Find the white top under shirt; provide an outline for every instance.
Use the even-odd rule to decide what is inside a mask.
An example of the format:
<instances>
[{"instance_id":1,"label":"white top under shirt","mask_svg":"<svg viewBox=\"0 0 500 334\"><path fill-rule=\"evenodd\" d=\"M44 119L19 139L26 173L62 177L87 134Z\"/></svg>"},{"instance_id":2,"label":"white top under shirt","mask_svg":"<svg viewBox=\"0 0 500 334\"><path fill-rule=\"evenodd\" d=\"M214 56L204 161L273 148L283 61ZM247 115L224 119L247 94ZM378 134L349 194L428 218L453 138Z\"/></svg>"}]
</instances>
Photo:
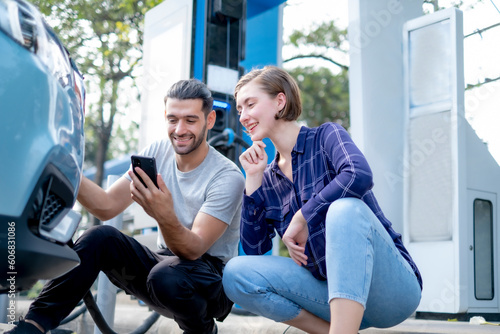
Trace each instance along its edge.
<instances>
[{"instance_id":1,"label":"white top under shirt","mask_svg":"<svg viewBox=\"0 0 500 334\"><path fill-rule=\"evenodd\" d=\"M241 172L234 163L210 146L207 156L199 166L188 172L182 172L178 170L175 158L175 152L169 139L164 139L153 143L141 151L139 155L155 157L158 171L172 195L176 215L181 224L191 230L195 218L199 211L212 216L228 224L228 228L207 252L208 254L221 259L225 263L237 254L238 247L242 197L245 181ZM158 233L158 248L167 248L163 236ZM131 180L126 172L125 177Z\"/></svg>"}]
</instances>

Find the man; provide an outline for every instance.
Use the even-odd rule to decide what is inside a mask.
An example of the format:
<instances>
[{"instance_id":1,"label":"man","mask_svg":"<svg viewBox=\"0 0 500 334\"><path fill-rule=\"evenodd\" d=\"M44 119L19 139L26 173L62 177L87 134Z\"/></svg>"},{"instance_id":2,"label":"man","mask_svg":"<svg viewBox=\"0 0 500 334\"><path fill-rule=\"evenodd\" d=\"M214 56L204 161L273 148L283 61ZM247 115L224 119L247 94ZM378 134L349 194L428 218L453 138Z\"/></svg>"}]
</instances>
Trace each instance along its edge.
<instances>
[{"instance_id":1,"label":"man","mask_svg":"<svg viewBox=\"0 0 500 334\"><path fill-rule=\"evenodd\" d=\"M165 98L165 117L169 138L154 143L142 151L141 155L156 157L158 189L148 175L138 167L136 171L146 183L146 188L131 169L106 192L87 178L83 177L78 196L79 202L90 212L102 220L108 220L120 213L134 201L141 205L147 213L157 221L159 229L158 251L154 252L110 226L97 226L86 231L73 247L81 259L81 264L70 272L48 283L30 307L25 320L8 333L39 334L54 328L69 314L95 281L99 271L103 271L115 285L134 295L160 314L174 319L185 333L218 333L214 319L223 320L231 310L232 303L225 295L222 286L222 271L226 262L236 254L239 232L241 201L244 185L244 178L236 165L212 148L206 141L207 131L213 127L216 117L212 107L213 100L207 87L198 80L181 80L171 87Z\"/></svg>"}]
</instances>

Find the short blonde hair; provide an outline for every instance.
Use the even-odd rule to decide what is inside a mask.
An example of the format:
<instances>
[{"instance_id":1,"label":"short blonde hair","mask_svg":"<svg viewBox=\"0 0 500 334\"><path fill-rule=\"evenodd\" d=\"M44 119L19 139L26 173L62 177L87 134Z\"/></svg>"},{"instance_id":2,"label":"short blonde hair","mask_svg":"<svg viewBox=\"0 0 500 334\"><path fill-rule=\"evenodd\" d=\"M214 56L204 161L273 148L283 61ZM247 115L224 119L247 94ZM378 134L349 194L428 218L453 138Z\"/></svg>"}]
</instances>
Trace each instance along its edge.
<instances>
[{"instance_id":1,"label":"short blonde hair","mask_svg":"<svg viewBox=\"0 0 500 334\"><path fill-rule=\"evenodd\" d=\"M275 115L275 119L283 119L289 121L297 120L300 115L302 110L300 92L298 85L294 79L289 73L282 69L274 66L267 66L261 69L254 69L242 77L239 80L235 88L234 95L235 101L241 88L255 79L261 86L264 91L272 97L276 97L279 93L283 93L286 97L286 104L284 108Z\"/></svg>"}]
</instances>

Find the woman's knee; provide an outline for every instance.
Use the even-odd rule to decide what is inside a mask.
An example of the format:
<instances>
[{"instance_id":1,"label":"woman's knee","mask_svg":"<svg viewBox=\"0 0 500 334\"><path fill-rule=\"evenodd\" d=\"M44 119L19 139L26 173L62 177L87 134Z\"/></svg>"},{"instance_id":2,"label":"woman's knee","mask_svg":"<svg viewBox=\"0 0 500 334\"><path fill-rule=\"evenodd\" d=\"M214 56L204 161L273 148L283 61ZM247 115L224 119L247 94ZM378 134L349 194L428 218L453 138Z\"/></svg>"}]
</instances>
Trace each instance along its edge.
<instances>
[{"instance_id":1,"label":"woman's knee","mask_svg":"<svg viewBox=\"0 0 500 334\"><path fill-rule=\"evenodd\" d=\"M352 242L356 242L367 237L376 221L379 221L367 205L362 200L355 198L343 198L333 202L330 206L325 220L326 232L326 237L329 242L339 243Z\"/></svg>"},{"instance_id":2,"label":"woman's knee","mask_svg":"<svg viewBox=\"0 0 500 334\"><path fill-rule=\"evenodd\" d=\"M366 204L361 200L357 198L342 198L333 202L329 207L326 217L326 221L327 225L336 224L346 223L348 224L357 219L361 217L363 213L367 208Z\"/></svg>"},{"instance_id":3,"label":"woman's knee","mask_svg":"<svg viewBox=\"0 0 500 334\"><path fill-rule=\"evenodd\" d=\"M366 205L363 201L357 198L343 198L336 200L330 204L327 214L327 218L329 217L333 217L341 215L352 215L357 213L362 207Z\"/></svg>"},{"instance_id":4,"label":"woman's knee","mask_svg":"<svg viewBox=\"0 0 500 334\"><path fill-rule=\"evenodd\" d=\"M234 301L244 288L246 279L245 278L244 272L248 271L249 267L246 260L249 260L244 256L239 256L231 259L226 265L223 272L222 279L224 290L226 294L230 299Z\"/></svg>"},{"instance_id":5,"label":"woman's knee","mask_svg":"<svg viewBox=\"0 0 500 334\"><path fill-rule=\"evenodd\" d=\"M237 256L228 261L224 268L223 275L224 279L234 279L241 271L241 270L247 266L244 256Z\"/></svg>"}]
</instances>

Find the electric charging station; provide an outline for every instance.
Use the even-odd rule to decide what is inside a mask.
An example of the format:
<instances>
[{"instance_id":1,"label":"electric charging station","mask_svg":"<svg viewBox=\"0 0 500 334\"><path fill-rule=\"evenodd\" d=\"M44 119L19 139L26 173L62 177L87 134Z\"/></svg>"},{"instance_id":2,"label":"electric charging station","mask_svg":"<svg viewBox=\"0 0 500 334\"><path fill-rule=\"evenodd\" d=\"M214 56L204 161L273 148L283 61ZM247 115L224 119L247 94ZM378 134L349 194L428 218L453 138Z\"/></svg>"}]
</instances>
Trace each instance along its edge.
<instances>
[{"instance_id":1,"label":"electric charging station","mask_svg":"<svg viewBox=\"0 0 500 334\"><path fill-rule=\"evenodd\" d=\"M144 69L141 101L142 107L139 140L139 149L165 136L164 109L164 96L169 87L176 82L183 79L195 78L207 84L214 97L214 109L217 115L216 125L209 131L208 140L211 145L237 164L239 156L244 148L251 142L240 125L233 97L234 88L241 75L258 66L271 65L281 66L283 0L166 0L146 13L143 50ZM135 227L139 229L155 226L154 221L142 210L135 210ZM275 150L271 142L266 140L266 151L270 160L274 158ZM156 242L151 235L151 244Z\"/></svg>"},{"instance_id":2,"label":"electric charging station","mask_svg":"<svg viewBox=\"0 0 500 334\"><path fill-rule=\"evenodd\" d=\"M447 319L451 318L466 319L473 315L482 314L489 320L500 319L500 300L498 293L500 285L498 209L500 205L500 168L465 118L463 31L462 13L454 8L423 16L421 3L409 1L405 3L383 0L350 0L349 5L351 130L354 140L370 162L374 177L374 191L386 215L403 237L403 241L421 272L423 279L422 299L416 313L417 318Z\"/></svg>"},{"instance_id":3,"label":"electric charging station","mask_svg":"<svg viewBox=\"0 0 500 334\"><path fill-rule=\"evenodd\" d=\"M499 251L498 208L500 204L500 168L465 118L462 12L453 8L410 20L404 26L405 95L406 137L405 160L408 166L404 173L405 189L404 211L405 215L405 242L419 267L424 278L424 289L417 316L432 317L439 313L450 314L488 314L489 320L500 316L499 279Z\"/></svg>"},{"instance_id":4,"label":"electric charging station","mask_svg":"<svg viewBox=\"0 0 500 334\"><path fill-rule=\"evenodd\" d=\"M281 65L282 27L283 0L167 0L146 13L144 39L144 74L139 145L140 149L164 135L163 106L163 97L167 89L176 81L193 77L206 83L212 91L215 100L214 107L217 114L216 126L209 132L209 140L215 137L210 143L236 163L241 150L249 140L246 136L239 122L232 95L235 86L240 76L254 67L266 65ZM274 158L274 148L269 144L269 158Z\"/></svg>"}]
</instances>

